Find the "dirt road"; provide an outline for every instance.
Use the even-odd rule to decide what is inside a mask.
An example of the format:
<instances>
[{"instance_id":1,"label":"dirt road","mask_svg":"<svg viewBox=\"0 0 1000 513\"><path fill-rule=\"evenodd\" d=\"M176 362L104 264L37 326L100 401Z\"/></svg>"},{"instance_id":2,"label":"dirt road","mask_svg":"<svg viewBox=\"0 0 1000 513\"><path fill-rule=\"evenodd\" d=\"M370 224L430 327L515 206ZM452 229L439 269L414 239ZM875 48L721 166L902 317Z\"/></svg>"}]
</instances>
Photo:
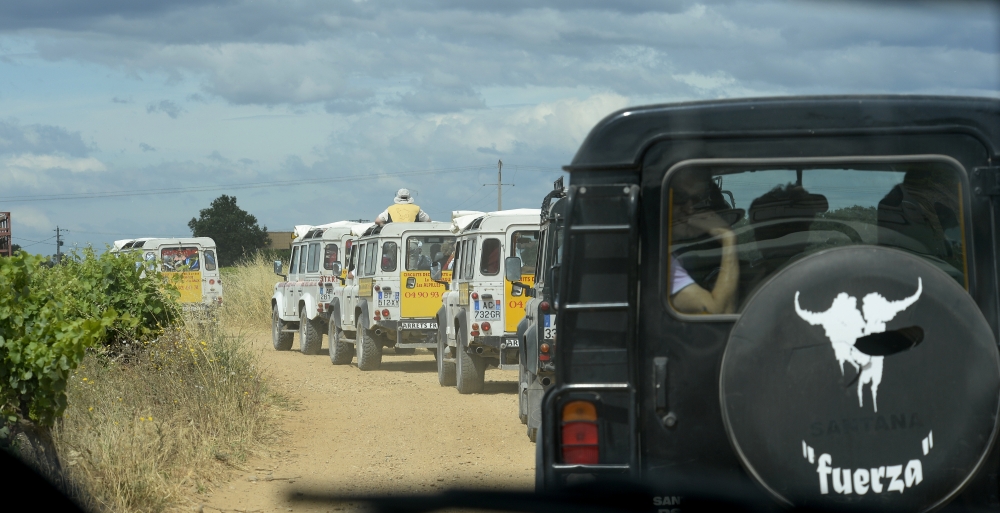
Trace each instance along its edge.
<instances>
[{"instance_id":1,"label":"dirt road","mask_svg":"<svg viewBox=\"0 0 1000 513\"><path fill-rule=\"evenodd\" d=\"M280 414L281 443L269 454L259 455L240 465L248 470L237 473L232 481L216 486L214 491L193 497L207 511L332 511L340 506L291 503L286 498L290 491L306 489L346 493L429 493L458 486L525 490L533 488L534 449L517 417L517 371L487 370L484 395L460 395L455 389L438 386L434 356L424 349L411 356L398 356L387 350L380 371L360 372L355 365L333 367L327 354L325 336L321 355L305 356L298 352L298 339L290 352L277 352L271 346L270 333L262 333L249 339L283 392L299 402L292 410Z\"/></svg>"}]
</instances>

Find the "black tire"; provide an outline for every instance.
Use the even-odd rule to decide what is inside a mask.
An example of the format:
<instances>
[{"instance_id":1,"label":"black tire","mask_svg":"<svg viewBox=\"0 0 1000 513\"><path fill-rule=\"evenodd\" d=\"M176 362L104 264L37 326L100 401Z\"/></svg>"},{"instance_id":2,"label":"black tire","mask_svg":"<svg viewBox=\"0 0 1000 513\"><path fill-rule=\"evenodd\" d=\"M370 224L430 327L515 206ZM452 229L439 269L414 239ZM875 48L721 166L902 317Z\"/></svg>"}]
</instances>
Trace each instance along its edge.
<instances>
[{"instance_id":1,"label":"black tire","mask_svg":"<svg viewBox=\"0 0 1000 513\"><path fill-rule=\"evenodd\" d=\"M305 307L301 307L300 312L299 334L300 336L300 352L307 355L314 355L318 353L321 348L322 342L322 336L321 325L322 319L318 317L315 319L309 320Z\"/></svg>"},{"instance_id":2,"label":"black tire","mask_svg":"<svg viewBox=\"0 0 1000 513\"><path fill-rule=\"evenodd\" d=\"M284 323L280 318L277 307L275 304L272 311L272 340L274 348L279 351L289 351L293 343L293 333L281 332L284 328Z\"/></svg>"},{"instance_id":3,"label":"black tire","mask_svg":"<svg viewBox=\"0 0 1000 513\"><path fill-rule=\"evenodd\" d=\"M332 317L328 325L329 343L329 353L332 364L337 365L343 365L351 363L354 355L354 347L348 342L344 341L344 335L343 330L336 326L335 320Z\"/></svg>"},{"instance_id":4,"label":"black tire","mask_svg":"<svg viewBox=\"0 0 1000 513\"><path fill-rule=\"evenodd\" d=\"M519 369L518 392L518 416L521 423L526 425L528 420L527 409L527 388L529 381L529 376L524 366L524 362L519 362L518 369Z\"/></svg>"},{"instance_id":5,"label":"black tire","mask_svg":"<svg viewBox=\"0 0 1000 513\"><path fill-rule=\"evenodd\" d=\"M356 348L358 368L363 371L369 371L379 369L382 359L382 348L380 342L374 339L367 328L364 327L363 320L359 317L357 320L356 343Z\"/></svg>"},{"instance_id":6,"label":"black tire","mask_svg":"<svg viewBox=\"0 0 1000 513\"><path fill-rule=\"evenodd\" d=\"M456 386L456 370L454 362L445 362L445 356L449 353L448 349L446 335L443 335L445 329L439 329L437 340L437 348L436 352L438 376L439 384L444 387Z\"/></svg>"},{"instance_id":7,"label":"black tire","mask_svg":"<svg viewBox=\"0 0 1000 513\"><path fill-rule=\"evenodd\" d=\"M485 371L486 363L482 357L478 355L472 354L459 346L456 350L456 387L461 394L483 393L484 385Z\"/></svg>"}]
</instances>

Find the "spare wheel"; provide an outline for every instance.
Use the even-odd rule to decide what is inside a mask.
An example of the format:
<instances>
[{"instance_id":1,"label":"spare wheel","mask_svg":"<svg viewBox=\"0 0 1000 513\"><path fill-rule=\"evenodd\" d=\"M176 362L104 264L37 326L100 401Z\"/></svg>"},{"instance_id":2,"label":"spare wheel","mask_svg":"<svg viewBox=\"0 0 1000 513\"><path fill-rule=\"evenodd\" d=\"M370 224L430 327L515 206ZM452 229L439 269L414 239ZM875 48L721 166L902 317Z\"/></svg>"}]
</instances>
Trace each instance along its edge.
<instances>
[{"instance_id":1,"label":"spare wheel","mask_svg":"<svg viewBox=\"0 0 1000 513\"><path fill-rule=\"evenodd\" d=\"M978 471L995 439L1000 398L1000 358L992 331L972 298L954 279L924 259L898 250L869 246L853 246L820 252L790 264L757 290L734 326L721 364L720 397L727 434L745 469L779 501L800 507L829 507L854 506L927 512L953 498Z\"/></svg>"}]
</instances>

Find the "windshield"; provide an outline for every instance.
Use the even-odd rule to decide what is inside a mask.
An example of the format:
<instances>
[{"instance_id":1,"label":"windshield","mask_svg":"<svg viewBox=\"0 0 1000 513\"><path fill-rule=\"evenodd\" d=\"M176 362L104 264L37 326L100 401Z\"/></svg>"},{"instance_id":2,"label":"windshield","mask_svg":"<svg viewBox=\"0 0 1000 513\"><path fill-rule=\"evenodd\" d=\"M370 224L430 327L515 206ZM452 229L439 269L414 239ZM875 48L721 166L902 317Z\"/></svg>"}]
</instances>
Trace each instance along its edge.
<instances>
[{"instance_id":1,"label":"windshield","mask_svg":"<svg viewBox=\"0 0 1000 513\"><path fill-rule=\"evenodd\" d=\"M668 295L674 308L684 311L684 288L713 290L720 279L731 278L736 286L729 312L737 312L756 287L790 263L817 251L849 245L874 245L890 247L922 256L968 288L963 195L959 169L952 163L941 161L838 165L807 163L777 166L728 164L719 166L699 165L676 169L669 178L664 228L668 241ZM731 235L735 240L730 253L724 240Z\"/></svg>"},{"instance_id":2,"label":"windshield","mask_svg":"<svg viewBox=\"0 0 1000 513\"><path fill-rule=\"evenodd\" d=\"M509 256L515 256L521 258L522 270L522 274L535 274L539 245L539 231L515 231L511 236L511 251Z\"/></svg>"}]
</instances>

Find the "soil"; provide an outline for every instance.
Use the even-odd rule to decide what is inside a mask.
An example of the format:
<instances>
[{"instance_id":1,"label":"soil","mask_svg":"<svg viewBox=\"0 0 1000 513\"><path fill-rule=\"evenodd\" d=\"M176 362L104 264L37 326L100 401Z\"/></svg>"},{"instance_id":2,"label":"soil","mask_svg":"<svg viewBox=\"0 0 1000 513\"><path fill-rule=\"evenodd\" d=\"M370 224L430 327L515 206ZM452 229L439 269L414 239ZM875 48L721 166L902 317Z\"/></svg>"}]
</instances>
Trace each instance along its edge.
<instances>
[{"instance_id":1,"label":"soil","mask_svg":"<svg viewBox=\"0 0 1000 513\"><path fill-rule=\"evenodd\" d=\"M192 498L198 511L331 511L354 508L355 504L307 503L291 500L297 492L352 495L425 494L456 488L531 490L534 485L534 448L517 416L517 370L487 370L484 394L460 395L455 388L438 385L434 355L423 349L412 355L396 355L386 348L380 371L362 372L355 365L332 366L327 350L328 339L325 335L321 352L309 357L298 352L298 335L291 351L274 351L268 331L247 338L258 349L276 387L294 402L292 407L279 413L279 440L268 453L254 455L238 465L234 478Z\"/></svg>"}]
</instances>

